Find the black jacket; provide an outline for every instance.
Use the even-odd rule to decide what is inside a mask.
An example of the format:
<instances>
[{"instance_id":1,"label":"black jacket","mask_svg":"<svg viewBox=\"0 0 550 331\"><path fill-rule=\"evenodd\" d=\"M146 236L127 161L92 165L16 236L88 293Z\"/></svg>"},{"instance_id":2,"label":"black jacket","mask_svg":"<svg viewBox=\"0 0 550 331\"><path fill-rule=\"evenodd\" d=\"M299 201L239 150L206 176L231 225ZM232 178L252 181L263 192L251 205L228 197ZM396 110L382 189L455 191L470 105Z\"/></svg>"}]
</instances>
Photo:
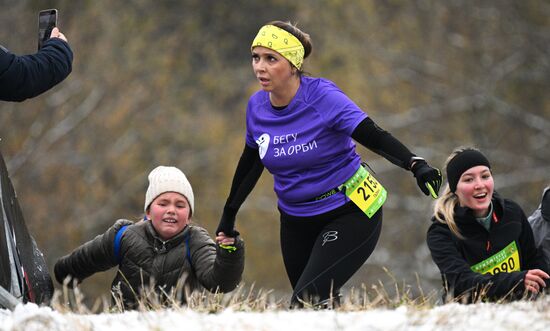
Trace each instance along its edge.
<instances>
[{"instance_id":1,"label":"black jacket","mask_svg":"<svg viewBox=\"0 0 550 331\"><path fill-rule=\"evenodd\" d=\"M440 270L447 293L454 297L458 297L467 302L472 302L481 299L495 300L502 299L520 299L526 290L522 282L528 269L540 269L548 272L541 252L536 248L531 228L522 209L513 201L500 198L496 192L492 199L494 211L489 232L477 222L471 209L457 206L455 210L455 221L464 239L457 238L451 231L448 226L432 218L433 222L427 233L427 243L434 261ZM514 241L518 248L521 271L490 274L482 274L472 271L471 266L487 259L503 249Z\"/></svg>"},{"instance_id":2,"label":"black jacket","mask_svg":"<svg viewBox=\"0 0 550 331\"><path fill-rule=\"evenodd\" d=\"M48 90L66 78L72 70L73 53L68 44L64 41L58 38L51 38L45 42L44 46L36 54L19 56L11 53L4 48L0 46L0 100L9 101L22 101L26 99L34 97Z\"/></svg>"},{"instance_id":3,"label":"black jacket","mask_svg":"<svg viewBox=\"0 0 550 331\"><path fill-rule=\"evenodd\" d=\"M228 292L234 289L240 281L244 266L244 244L240 238L236 238L236 251L230 252L217 246L204 228L192 225L187 226L181 233L166 242L159 238L150 221L141 221L132 225L131 221L119 220L103 234L84 244L68 255L63 257L56 262L54 269L55 277L61 284L68 275L80 281L96 272L104 271L118 265L119 271L111 284L116 294L119 288L125 308L137 308L139 299L148 292L143 290L151 286L161 299L166 299L164 293L170 294L172 290L181 291L175 298L181 302L186 302L186 295L195 290L205 289L212 291ZM124 233L120 242L120 263L115 255L114 248L116 232L124 225L130 225Z\"/></svg>"},{"instance_id":4,"label":"black jacket","mask_svg":"<svg viewBox=\"0 0 550 331\"><path fill-rule=\"evenodd\" d=\"M543 190L541 203L537 209L527 218L532 228L535 240L536 245L542 252L545 258L546 263L548 268L550 269L550 185Z\"/></svg>"}]
</instances>

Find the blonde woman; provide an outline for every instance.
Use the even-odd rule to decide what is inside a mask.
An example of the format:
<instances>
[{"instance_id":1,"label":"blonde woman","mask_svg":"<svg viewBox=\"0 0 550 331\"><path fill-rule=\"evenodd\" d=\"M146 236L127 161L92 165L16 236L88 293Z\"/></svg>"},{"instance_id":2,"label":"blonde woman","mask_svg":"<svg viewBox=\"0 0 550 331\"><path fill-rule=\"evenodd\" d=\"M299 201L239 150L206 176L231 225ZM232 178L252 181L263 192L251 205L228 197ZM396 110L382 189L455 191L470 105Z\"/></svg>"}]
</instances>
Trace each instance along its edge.
<instances>
[{"instance_id":1,"label":"blonde woman","mask_svg":"<svg viewBox=\"0 0 550 331\"><path fill-rule=\"evenodd\" d=\"M523 211L517 203L499 196L494 190L494 182L489 161L479 150L472 148L458 148L449 157L446 164L448 184L435 204L433 222L427 233L427 243L434 261L440 270L443 280L445 291L449 296L468 302L480 300L519 299L527 293L537 294L545 288L549 275L541 252L536 248L531 228Z\"/></svg>"}]
</instances>

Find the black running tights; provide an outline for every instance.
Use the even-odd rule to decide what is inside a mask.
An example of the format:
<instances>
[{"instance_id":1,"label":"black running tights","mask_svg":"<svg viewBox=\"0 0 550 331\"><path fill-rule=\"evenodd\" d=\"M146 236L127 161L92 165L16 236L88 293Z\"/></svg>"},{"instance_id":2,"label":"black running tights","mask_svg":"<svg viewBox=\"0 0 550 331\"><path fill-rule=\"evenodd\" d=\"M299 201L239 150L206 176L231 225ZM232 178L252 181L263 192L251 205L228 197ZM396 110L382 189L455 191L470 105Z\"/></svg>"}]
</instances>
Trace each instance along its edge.
<instances>
[{"instance_id":1,"label":"black running tights","mask_svg":"<svg viewBox=\"0 0 550 331\"><path fill-rule=\"evenodd\" d=\"M308 217L296 217L281 212L281 223L280 236L282 253L285 267L293 289L291 301L292 306L303 307L303 302L322 305L332 299L338 300L340 289L365 262L373 251L380 236L382 221L382 208L372 218L368 218L352 201L332 211L320 215Z\"/></svg>"}]
</instances>

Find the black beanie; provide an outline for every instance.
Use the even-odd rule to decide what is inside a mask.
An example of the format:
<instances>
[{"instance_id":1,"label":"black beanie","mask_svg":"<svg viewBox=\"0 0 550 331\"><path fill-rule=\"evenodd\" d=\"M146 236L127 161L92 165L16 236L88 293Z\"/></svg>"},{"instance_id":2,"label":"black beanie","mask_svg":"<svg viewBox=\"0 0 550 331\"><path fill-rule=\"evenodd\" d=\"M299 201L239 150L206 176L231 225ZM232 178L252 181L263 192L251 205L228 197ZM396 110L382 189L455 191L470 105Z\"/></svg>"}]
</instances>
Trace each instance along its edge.
<instances>
[{"instance_id":1,"label":"black beanie","mask_svg":"<svg viewBox=\"0 0 550 331\"><path fill-rule=\"evenodd\" d=\"M460 152L451 159L447 165L446 169L448 182L451 192L455 193L457 184L462 174L469 169L473 167L482 165L491 168L488 159L480 152L476 150L472 149L467 149L461 152Z\"/></svg>"}]
</instances>

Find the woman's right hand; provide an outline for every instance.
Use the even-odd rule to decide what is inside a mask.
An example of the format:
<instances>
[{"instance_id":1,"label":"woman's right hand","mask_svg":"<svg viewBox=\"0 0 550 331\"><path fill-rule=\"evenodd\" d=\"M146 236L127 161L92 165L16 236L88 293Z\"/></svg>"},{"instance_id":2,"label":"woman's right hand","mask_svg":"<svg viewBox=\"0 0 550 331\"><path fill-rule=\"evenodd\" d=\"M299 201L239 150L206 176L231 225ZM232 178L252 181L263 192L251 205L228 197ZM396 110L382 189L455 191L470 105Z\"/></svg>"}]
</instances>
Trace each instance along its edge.
<instances>
[{"instance_id":1,"label":"woman's right hand","mask_svg":"<svg viewBox=\"0 0 550 331\"><path fill-rule=\"evenodd\" d=\"M215 232L216 237L217 235L221 234L222 232L225 236L234 238L238 236L239 232L235 230L235 216L233 215L229 215L229 217L224 209L224 212L221 217L219 224Z\"/></svg>"},{"instance_id":2,"label":"woman's right hand","mask_svg":"<svg viewBox=\"0 0 550 331\"><path fill-rule=\"evenodd\" d=\"M547 286L545 280L550 278L550 276L545 272L539 269L530 269L526 274L524 279L524 283L525 289L529 291L534 294L538 294L541 290Z\"/></svg>"}]
</instances>

